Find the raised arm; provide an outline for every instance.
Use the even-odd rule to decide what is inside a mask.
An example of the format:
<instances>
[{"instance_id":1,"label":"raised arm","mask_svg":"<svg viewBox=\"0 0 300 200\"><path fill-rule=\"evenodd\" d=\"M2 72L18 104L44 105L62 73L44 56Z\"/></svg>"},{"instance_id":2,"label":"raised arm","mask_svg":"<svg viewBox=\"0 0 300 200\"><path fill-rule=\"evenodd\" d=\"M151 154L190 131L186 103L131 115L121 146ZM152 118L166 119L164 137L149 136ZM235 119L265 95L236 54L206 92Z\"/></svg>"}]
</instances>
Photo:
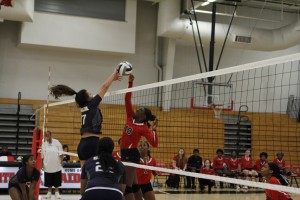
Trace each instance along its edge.
<instances>
[{"instance_id":1,"label":"raised arm","mask_svg":"<svg viewBox=\"0 0 300 200\"><path fill-rule=\"evenodd\" d=\"M132 94L132 92L127 92L125 96L125 100L126 110L127 118L130 117L131 117L135 114L134 113L131 100ZM128 88L132 88L134 79L134 76L131 74L130 73L128 80L129 80L128 84Z\"/></svg>"},{"instance_id":2,"label":"raised arm","mask_svg":"<svg viewBox=\"0 0 300 200\"><path fill-rule=\"evenodd\" d=\"M120 79L120 75L119 77L117 70L115 69L113 73L108 77L102 85L99 91L98 95L102 98L103 98L105 94L108 90L112 83L112 82Z\"/></svg>"}]
</instances>

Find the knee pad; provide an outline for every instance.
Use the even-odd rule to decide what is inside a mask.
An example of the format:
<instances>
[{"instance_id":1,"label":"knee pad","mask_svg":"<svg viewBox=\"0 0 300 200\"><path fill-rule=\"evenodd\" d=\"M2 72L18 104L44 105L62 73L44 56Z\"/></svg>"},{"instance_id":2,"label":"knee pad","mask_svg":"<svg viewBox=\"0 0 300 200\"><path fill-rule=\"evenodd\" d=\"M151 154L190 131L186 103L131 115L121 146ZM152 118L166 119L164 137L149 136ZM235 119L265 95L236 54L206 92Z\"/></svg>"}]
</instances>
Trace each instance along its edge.
<instances>
[{"instance_id":1,"label":"knee pad","mask_svg":"<svg viewBox=\"0 0 300 200\"><path fill-rule=\"evenodd\" d=\"M126 186L124 194L125 197L127 194L133 193L132 187L130 187Z\"/></svg>"},{"instance_id":2,"label":"knee pad","mask_svg":"<svg viewBox=\"0 0 300 200\"><path fill-rule=\"evenodd\" d=\"M135 193L139 191L140 190L140 186L137 184L133 184L132 187L132 192Z\"/></svg>"}]
</instances>

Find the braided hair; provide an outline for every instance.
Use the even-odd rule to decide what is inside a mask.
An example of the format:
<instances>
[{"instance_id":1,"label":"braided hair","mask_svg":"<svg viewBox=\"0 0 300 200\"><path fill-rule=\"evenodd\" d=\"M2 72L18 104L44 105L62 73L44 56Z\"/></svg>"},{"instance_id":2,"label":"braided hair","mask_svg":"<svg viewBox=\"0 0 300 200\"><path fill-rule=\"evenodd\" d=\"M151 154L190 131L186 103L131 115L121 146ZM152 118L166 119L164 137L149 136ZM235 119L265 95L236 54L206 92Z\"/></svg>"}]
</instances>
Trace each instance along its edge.
<instances>
[{"instance_id":1,"label":"braided hair","mask_svg":"<svg viewBox=\"0 0 300 200\"><path fill-rule=\"evenodd\" d=\"M270 162L269 164L268 162L269 169L273 171L272 176L276 177L280 182L282 185L287 186L288 186L289 183L286 177L285 177L281 174L280 173L280 169L276 163Z\"/></svg>"},{"instance_id":2,"label":"braided hair","mask_svg":"<svg viewBox=\"0 0 300 200\"><path fill-rule=\"evenodd\" d=\"M98 157L103 170L106 171L112 170L113 171L117 173L119 170L119 166L117 162L113 156L112 155L113 150L114 148L114 144L113 140L109 137L102 137L98 142L97 151L96 149L96 154Z\"/></svg>"}]
</instances>

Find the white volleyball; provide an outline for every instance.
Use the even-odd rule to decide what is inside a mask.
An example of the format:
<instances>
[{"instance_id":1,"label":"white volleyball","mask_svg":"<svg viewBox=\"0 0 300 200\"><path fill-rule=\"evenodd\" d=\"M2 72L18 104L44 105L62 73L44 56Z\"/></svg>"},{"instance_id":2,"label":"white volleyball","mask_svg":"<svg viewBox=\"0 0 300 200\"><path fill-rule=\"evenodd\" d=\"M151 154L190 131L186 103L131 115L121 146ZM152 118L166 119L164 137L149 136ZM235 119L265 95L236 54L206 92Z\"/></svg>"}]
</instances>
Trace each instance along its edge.
<instances>
[{"instance_id":1,"label":"white volleyball","mask_svg":"<svg viewBox=\"0 0 300 200\"><path fill-rule=\"evenodd\" d=\"M124 61L120 63L118 67L118 71L119 75L123 76L127 76L131 74L132 72L132 67L131 63L127 62L128 61Z\"/></svg>"}]
</instances>

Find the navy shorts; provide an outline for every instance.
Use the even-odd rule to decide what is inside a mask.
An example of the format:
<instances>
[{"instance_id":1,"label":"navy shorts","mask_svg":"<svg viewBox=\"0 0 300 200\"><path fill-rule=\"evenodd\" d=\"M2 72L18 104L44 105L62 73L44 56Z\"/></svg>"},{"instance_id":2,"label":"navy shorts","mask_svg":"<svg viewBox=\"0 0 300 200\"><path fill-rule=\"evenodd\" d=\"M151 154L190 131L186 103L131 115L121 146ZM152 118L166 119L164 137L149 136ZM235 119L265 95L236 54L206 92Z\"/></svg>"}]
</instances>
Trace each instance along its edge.
<instances>
[{"instance_id":1,"label":"navy shorts","mask_svg":"<svg viewBox=\"0 0 300 200\"><path fill-rule=\"evenodd\" d=\"M150 182L146 184L143 184L139 185L143 194L147 193L145 192L153 191L153 188Z\"/></svg>"},{"instance_id":2,"label":"navy shorts","mask_svg":"<svg viewBox=\"0 0 300 200\"><path fill-rule=\"evenodd\" d=\"M121 149L121 159L122 161L134 163L139 164L140 160L140 154L137 148L132 148L134 149Z\"/></svg>"},{"instance_id":3,"label":"navy shorts","mask_svg":"<svg viewBox=\"0 0 300 200\"><path fill-rule=\"evenodd\" d=\"M62 180L61 175L61 171L57 171L59 172L50 173L44 172L44 183L45 187L52 188L52 186L55 187L60 187L61 185Z\"/></svg>"},{"instance_id":4,"label":"navy shorts","mask_svg":"<svg viewBox=\"0 0 300 200\"><path fill-rule=\"evenodd\" d=\"M100 198L101 196L101 200L122 200L123 195L122 195L121 191L112 190L104 189L93 189L85 192L80 200L99 200Z\"/></svg>"},{"instance_id":5,"label":"navy shorts","mask_svg":"<svg viewBox=\"0 0 300 200\"><path fill-rule=\"evenodd\" d=\"M90 137L82 138L81 139L77 149L78 156L80 160L88 160L90 158L95 156L96 154L97 145L99 140L99 137L93 136Z\"/></svg>"}]
</instances>

